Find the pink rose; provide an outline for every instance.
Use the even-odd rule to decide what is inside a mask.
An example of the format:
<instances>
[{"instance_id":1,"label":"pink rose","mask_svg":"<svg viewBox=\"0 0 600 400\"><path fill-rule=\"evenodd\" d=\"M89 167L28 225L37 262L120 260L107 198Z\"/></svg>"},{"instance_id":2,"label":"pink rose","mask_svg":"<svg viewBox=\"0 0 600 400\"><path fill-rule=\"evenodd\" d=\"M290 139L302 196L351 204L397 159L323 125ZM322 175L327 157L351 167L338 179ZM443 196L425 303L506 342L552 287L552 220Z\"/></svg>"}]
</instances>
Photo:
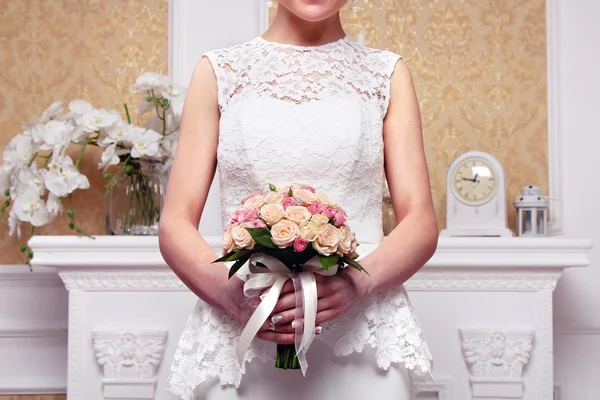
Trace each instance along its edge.
<instances>
[{"instance_id":1,"label":"pink rose","mask_svg":"<svg viewBox=\"0 0 600 400\"><path fill-rule=\"evenodd\" d=\"M326 206L323 213L330 219L334 218L334 217L336 214L336 210L333 208L329 206Z\"/></svg>"},{"instance_id":2,"label":"pink rose","mask_svg":"<svg viewBox=\"0 0 600 400\"><path fill-rule=\"evenodd\" d=\"M242 209L236 210L232 216L232 222L235 223L242 223L250 221L255 219L258 218L258 210L254 208L250 209Z\"/></svg>"},{"instance_id":3,"label":"pink rose","mask_svg":"<svg viewBox=\"0 0 600 400\"><path fill-rule=\"evenodd\" d=\"M311 203L307 208L311 214L319 214L324 212L325 208L321 203Z\"/></svg>"},{"instance_id":4,"label":"pink rose","mask_svg":"<svg viewBox=\"0 0 600 400\"><path fill-rule=\"evenodd\" d=\"M334 220L334 225L338 227L344 225L347 220L347 217L344 211L340 209L338 209L335 214L333 218Z\"/></svg>"},{"instance_id":5,"label":"pink rose","mask_svg":"<svg viewBox=\"0 0 600 400\"><path fill-rule=\"evenodd\" d=\"M282 205L284 208L284 209L290 206L295 206L296 204L296 202L294 198L292 197L284 197L284 199L282 203Z\"/></svg>"},{"instance_id":6,"label":"pink rose","mask_svg":"<svg viewBox=\"0 0 600 400\"><path fill-rule=\"evenodd\" d=\"M254 228L261 228L266 227L266 225L262 220L258 219L253 219L255 220L248 221L248 223L249 227Z\"/></svg>"},{"instance_id":7,"label":"pink rose","mask_svg":"<svg viewBox=\"0 0 600 400\"><path fill-rule=\"evenodd\" d=\"M315 191L317 190L313 187L309 185L300 185L300 188L303 189L311 191L313 193L317 192Z\"/></svg>"},{"instance_id":8,"label":"pink rose","mask_svg":"<svg viewBox=\"0 0 600 400\"><path fill-rule=\"evenodd\" d=\"M295 251L297 252L301 252L305 250L307 246L307 241L301 238L296 238L293 245Z\"/></svg>"},{"instance_id":9,"label":"pink rose","mask_svg":"<svg viewBox=\"0 0 600 400\"><path fill-rule=\"evenodd\" d=\"M238 223L241 215L244 211L244 209L237 209L233 214L231 218L231 224L233 224Z\"/></svg>"}]
</instances>

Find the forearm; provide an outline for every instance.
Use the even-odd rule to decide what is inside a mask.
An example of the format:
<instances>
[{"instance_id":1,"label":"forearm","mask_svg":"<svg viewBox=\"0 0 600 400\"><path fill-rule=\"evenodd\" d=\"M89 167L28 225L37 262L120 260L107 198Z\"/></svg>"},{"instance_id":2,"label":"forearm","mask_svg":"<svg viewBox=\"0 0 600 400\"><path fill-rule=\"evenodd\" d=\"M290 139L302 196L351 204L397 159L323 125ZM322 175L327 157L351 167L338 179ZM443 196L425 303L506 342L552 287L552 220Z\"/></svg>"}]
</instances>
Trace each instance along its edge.
<instances>
[{"instance_id":1,"label":"forearm","mask_svg":"<svg viewBox=\"0 0 600 400\"><path fill-rule=\"evenodd\" d=\"M228 269L223 263L211 264L218 256L210 246L202 237L194 226L187 221L183 220L170 219L166 223L161 222L159 237L160 249L164 259L169 266L189 289L204 301L222 311L231 314L232 309L228 303L228 299L226 295L229 286L239 286L242 282L237 278L228 279Z\"/></svg>"},{"instance_id":2,"label":"forearm","mask_svg":"<svg viewBox=\"0 0 600 400\"><path fill-rule=\"evenodd\" d=\"M419 213L409 213L377 248L359 261L368 272L370 276L357 277L364 286L364 290L367 295L387 290L401 285L417 272L433 255L437 246L438 232L436 219L434 215L428 216L419 215Z\"/></svg>"}]
</instances>

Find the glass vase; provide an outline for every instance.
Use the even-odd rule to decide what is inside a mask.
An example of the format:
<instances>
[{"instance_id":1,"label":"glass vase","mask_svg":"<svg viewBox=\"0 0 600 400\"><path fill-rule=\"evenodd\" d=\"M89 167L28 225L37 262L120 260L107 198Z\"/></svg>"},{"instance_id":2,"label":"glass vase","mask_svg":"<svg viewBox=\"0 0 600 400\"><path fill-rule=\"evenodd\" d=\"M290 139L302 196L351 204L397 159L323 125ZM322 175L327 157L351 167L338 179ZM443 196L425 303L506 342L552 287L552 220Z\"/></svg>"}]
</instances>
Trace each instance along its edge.
<instances>
[{"instance_id":1,"label":"glass vase","mask_svg":"<svg viewBox=\"0 0 600 400\"><path fill-rule=\"evenodd\" d=\"M151 160L137 160L128 162L132 167L129 172L119 175L117 184L111 188L107 200L106 230L108 235L157 235L164 196L166 189L167 176L162 162Z\"/></svg>"}]
</instances>

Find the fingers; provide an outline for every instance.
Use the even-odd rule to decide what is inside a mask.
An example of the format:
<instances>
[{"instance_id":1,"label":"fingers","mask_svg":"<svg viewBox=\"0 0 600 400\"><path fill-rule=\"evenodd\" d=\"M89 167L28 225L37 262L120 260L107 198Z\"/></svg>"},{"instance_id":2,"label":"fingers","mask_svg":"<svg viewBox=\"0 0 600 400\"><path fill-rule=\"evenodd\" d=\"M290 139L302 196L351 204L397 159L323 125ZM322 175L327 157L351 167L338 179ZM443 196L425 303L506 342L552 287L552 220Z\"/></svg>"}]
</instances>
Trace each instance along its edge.
<instances>
[{"instance_id":1,"label":"fingers","mask_svg":"<svg viewBox=\"0 0 600 400\"><path fill-rule=\"evenodd\" d=\"M292 328L291 324L284 324L286 325L276 327L277 331L267 330L262 330L257 333L257 337L263 340L279 344L295 344L295 328ZM319 325L315 327L315 334L318 335L322 333L322 327Z\"/></svg>"},{"instance_id":2,"label":"fingers","mask_svg":"<svg viewBox=\"0 0 600 400\"><path fill-rule=\"evenodd\" d=\"M281 296L272 312L273 316L274 315L280 312L280 311L294 309L296 306L296 296L294 292Z\"/></svg>"},{"instance_id":3,"label":"fingers","mask_svg":"<svg viewBox=\"0 0 600 400\"><path fill-rule=\"evenodd\" d=\"M317 313L316 320L316 325L321 325L325 323L336 319L340 317L340 312L336 309L327 309Z\"/></svg>"},{"instance_id":4,"label":"fingers","mask_svg":"<svg viewBox=\"0 0 600 400\"><path fill-rule=\"evenodd\" d=\"M271 317L271 321L276 324L283 324L290 323L296 319L296 308L292 308L284 311L279 312L275 314ZM335 306L335 299L330 297L319 300L317 304L317 312L325 310L331 308Z\"/></svg>"},{"instance_id":5,"label":"fingers","mask_svg":"<svg viewBox=\"0 0 600 400\"><path fill-rule=\"evenodd\" d=\"M283 286L280 294L280 298L285 295L289 293L293 293L294 291L293 281L289 280ZM260 296L261 301L266 295L269 291L271 289L266 289Z\"/></svg>"}]
</instances>

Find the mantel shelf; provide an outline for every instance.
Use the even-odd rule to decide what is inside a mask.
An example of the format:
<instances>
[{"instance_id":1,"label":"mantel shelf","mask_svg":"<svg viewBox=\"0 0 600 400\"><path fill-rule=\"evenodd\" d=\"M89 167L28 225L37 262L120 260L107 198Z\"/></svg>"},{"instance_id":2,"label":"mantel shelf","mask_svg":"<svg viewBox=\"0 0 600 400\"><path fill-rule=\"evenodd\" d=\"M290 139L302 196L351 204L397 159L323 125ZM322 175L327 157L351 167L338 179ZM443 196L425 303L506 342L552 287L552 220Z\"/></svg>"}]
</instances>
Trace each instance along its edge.
<instances>
[{"instance_id":1,"label":"mantel shelf","mask_svg":"<svg viewBox=\"0 0 600 400\"><path fill-rule=\"evenodd\" d=\"M466 238L440 237L436 253L422 270L457 268L466 269L472 268L505 269L560 269L590 265L589 252L592 246L591 240L561 237L502 237L494 238L488 237ZM55 267L65 270L111 269L156 270L168 269L160 253L157 236L98 236L93 239L76 236L40 236L31 239L30 245L34 252L33 266ZM216 252L220 252L221 238L217 236L206 237L207 241Z\"/></svg>"}]
</instances>

